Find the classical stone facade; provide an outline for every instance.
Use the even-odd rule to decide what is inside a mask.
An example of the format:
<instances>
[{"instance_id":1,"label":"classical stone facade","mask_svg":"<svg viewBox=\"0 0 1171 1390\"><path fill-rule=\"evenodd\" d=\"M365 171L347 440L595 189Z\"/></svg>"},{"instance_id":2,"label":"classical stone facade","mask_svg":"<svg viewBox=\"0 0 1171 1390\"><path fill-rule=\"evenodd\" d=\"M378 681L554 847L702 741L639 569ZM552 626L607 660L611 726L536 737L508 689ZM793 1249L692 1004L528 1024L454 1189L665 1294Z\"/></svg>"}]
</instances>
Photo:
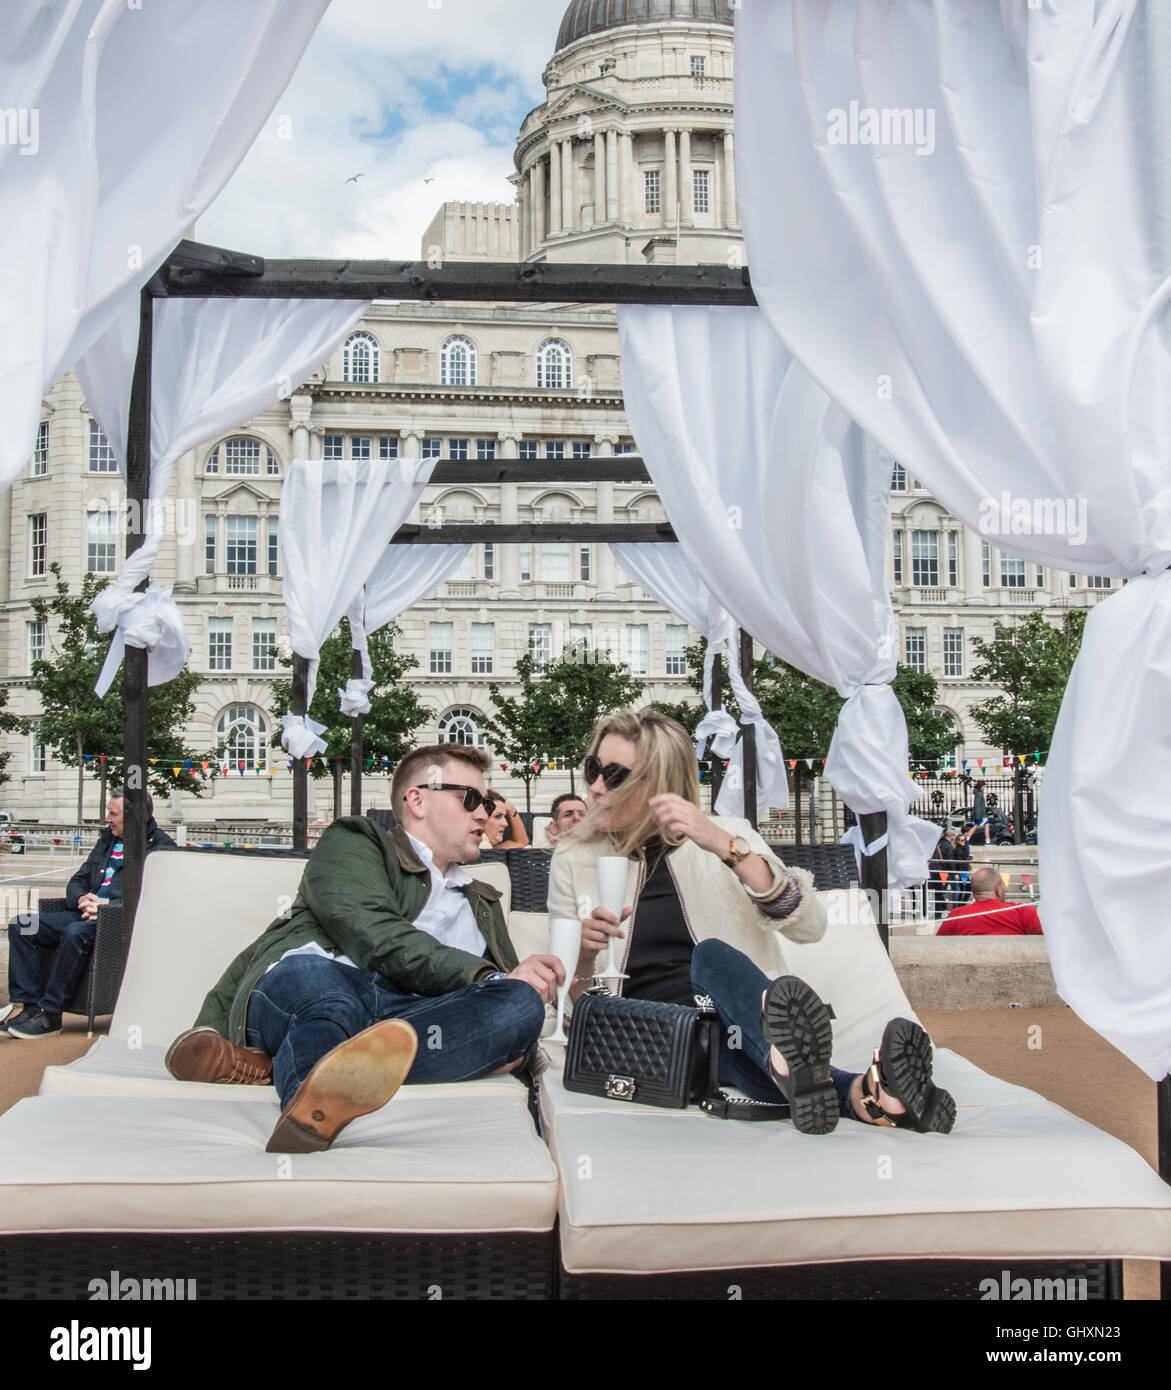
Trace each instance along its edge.
<instances>
[{"instance_id":1,"label":"classical stone facade","mask_svg":"<svg viewBox=\"0 0 1171 1390\"><path fill-rule=\"evenodd\" d=\"M283 711L273 708L271 643L285 638L277 517L281 486L292 459L427 456L442 459L582 459L582 482L575 486L497 485L427 488L414 520L485 521L663 521L664 511L652 488L590 481L590 459L635 449L623 411L615 313L607 307L377 303L328 363L285 402L180 459L156 580L173 586L191 638L191 665L202 677L188 738L199 749L227 739L246 772L217 781L205 799L171 808L186 820L288 819L292 782L283 757L270 757L269 734ZM516 151L516 205L445 203L423 237L423 258L638 263L661 261L734 263L741 254L732 133L732 16L724 0L579 0L566 13L557 51L546 70L547 100L524 119ZM517 657L531 645L551 654L584 636L628 661L646 680L646 698L676 701L689 695L681 650L697 636L628 581L606 546L476 544L460 573L403 616L401 646L421 662L411 679L434 717L419 737L481 740L490 679L509 687ZM1050 617L1106 596L1110 583L1036 567L989 549L892 462L890 577L904 659L939 677L940 703L954 718L960 757L991 756L971 717L972 707L990 693L971 681L972 636L991 637L994 622L1041 606ZM117 533L122 481L72 376L45 396L37 457L0 504L0 599L6 627L4 682L16 712L35 717L38 700L27 684L32 655L50 637L33 626L29 600L50 593L49 560L57 559L75 591L86 568L113 574L124 558L124 537ZM45 756L34 735L8 737L13 755L0 803L19 816L49 821L73 818L75 775ZM569 784L563 774L547 774L535 793L541 806ZM328 785L316 783L314 816L329 815ZM369 783L370 804L387 804L387 783Z\"/></svg>"}]
</instances>

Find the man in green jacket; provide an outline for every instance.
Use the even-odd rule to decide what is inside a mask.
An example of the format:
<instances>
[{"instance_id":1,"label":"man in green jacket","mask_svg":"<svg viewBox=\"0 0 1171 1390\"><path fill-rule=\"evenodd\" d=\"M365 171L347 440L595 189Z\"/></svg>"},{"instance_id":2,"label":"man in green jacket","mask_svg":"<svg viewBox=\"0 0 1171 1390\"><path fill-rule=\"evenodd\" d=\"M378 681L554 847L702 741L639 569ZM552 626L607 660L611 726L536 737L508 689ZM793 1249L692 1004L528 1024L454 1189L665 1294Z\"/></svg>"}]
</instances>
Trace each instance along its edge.
<instances>
[{"instance_id":1,"label":"man in green jacket","mask_svg":"<svg viewBox=\"0 0 1171 1390\"><path fill-rule=\"evenodd\" d=\"M325 1150L350 1120L382 1107L402 1084L459 1081L517 1069L534 1046L565 968L554 956L535 955L518 964L496 890L473 879L460 865L477 858L488 814L484 802L487 755L471 747L445 743L417 749L398 765L390 794L398 826L389 835L365 817L343 817L328 827L310 856L293 906L237 957L208 995L194 1026L171 1044L166 1065L178 1080L275 1084L284 1109L267 1147L271 1153Z\"/></svg>"}]
</instances>

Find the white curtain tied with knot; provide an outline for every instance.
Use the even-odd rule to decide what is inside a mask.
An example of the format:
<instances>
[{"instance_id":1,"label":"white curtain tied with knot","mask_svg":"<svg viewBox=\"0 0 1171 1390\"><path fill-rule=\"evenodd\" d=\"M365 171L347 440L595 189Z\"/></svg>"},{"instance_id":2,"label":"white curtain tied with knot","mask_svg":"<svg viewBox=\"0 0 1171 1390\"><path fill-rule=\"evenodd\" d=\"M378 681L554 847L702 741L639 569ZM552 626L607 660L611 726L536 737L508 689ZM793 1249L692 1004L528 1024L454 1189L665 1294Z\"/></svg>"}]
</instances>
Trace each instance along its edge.
<instances>
[{"instance_id":1,"label":"white curtain tied with knot","mask_svg":"<svg viewBox=\"0 0 1171 1390\"><path fill-rule=\"evenodd\" d=\"M894 623L882 568L890 469L850 420L792 359L761 312L751 309L622 307L619 313L626 407L636 438L689 564L732 617L778 657L835 688L846 699L827 758L826 775L856 813L887 811L890 886L903 887L923 880L938 831L907 811L918 792L907 773L907 734L903 712L889 685L896 671Z\"/></svg>"},{"instance_id":2,"label":"white curtain tied with knot","mask_svg":"<svg viewBox=\"0 0 1171 1390\"><path fill-rule=\"evenodd\" d=\"M743 816L744 810L743 743L737 738L738 724L726 709L714 709L713 670L716 655L726 656L729 677L741 711L741 725L756 727L757 811L762 814L769 808L784 810L790 805L781 742L740 674L736 623L700 579L678 544L653 543L639 544L620 543L611 545L618 564L644 591L707 639L703 677L703 694L707 711L696 729L697 758L703 759L710 738L713 755L730 764L713 809L718 815Z\"/></svg>"},{"instance_id":3,"label":"white curtain tied with knot","mask_svg":"<svg viewBox=\"0 0 1171 1390\"><path fill-rule=\"evenodd\" d=\"M435 467L434 460L405 459L331 460L294 460L282 489L279 526L285 569L283 586L288 632L294 653L309 660L306 710L312 706L321 646L353 604L389 546L390 537L400 528L418 501ZM288 713L282 717L282 746L296 759L324 753L323 727L307 717ZM367 691L347 685L349 705L357 711Z\"/></svg>"},{"instance_id":4,"label":"white curtain tied with knot","mask_svg":"<svg viewBox=\"0 0 1171 1390\"><path fill-rule=\"evenodd\" d=\"M1171 327L1171 101L1165 76L1171 57L1171 5L1125 0L1033 6L934 0L879 5L847 0L775 0L737 13L736 126L740 199L755 292L764 313L799 361L853 418L985 541L1057 571L1130 578L1129 586L1092 610L1050 749L1038 830L1044 925L1058 990L1086 1021L1156 1080L1171 1067L1171 935L1166 910L1171 825L1169 712L1171 704Z\"/></svg>"}]
</instances>

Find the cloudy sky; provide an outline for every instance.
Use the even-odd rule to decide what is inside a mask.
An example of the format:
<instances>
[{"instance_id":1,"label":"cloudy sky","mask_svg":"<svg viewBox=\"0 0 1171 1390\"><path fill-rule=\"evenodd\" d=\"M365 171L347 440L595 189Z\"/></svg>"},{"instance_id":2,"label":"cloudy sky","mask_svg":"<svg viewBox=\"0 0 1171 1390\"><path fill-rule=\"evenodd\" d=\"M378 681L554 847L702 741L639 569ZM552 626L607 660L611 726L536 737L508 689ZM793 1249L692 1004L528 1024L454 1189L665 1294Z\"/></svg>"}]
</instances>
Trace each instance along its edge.
<instances>
[{"instance_id":1,"label":"cloudy sky","mask_svg":"<svg viewBox=\"0 0 1171 1390\"><path fill-rule=\"evenodd\" d=\"M422 234L443 200L513 201L514 191L508 181L516 135L524 115L545 98L540 74L550 57L565 4L560 0L333 0L265 129L228 185L196 225L200 241L275 257L419 258ZM357 172L363 175L355 184L344 181Z\"/></svg>"}]
</instances>

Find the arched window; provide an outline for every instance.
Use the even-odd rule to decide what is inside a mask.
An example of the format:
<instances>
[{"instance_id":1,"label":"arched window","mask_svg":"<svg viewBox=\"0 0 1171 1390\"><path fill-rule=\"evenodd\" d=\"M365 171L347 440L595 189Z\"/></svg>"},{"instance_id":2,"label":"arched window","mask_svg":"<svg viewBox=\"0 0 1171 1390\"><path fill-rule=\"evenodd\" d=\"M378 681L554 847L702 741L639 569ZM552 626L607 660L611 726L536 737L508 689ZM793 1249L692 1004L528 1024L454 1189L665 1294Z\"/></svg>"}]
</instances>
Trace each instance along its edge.
<instances>
[{"instance_id":1,"label":"arched window","mask_svg":"<svg viewBox=\"0 0 1171 1390\"><path fill-rule=\"evenodd\" d=\"M230 705L220 717L216 725L217 741L224 745L224 754L231 770L237 770L242 762L246 771L267 768L267 748L268 726L264 715L255 707L248 705Z\"/></svg>"},{"instance_id":2,"label":"arched window","mask_svg":"<svg viewBox=\"0 0 1171 1390\"><path fill-rule=\"evenodd\" d=\"M570 390L572 383L572 354L568 345L561 340L551 339L541 344L536 353L537 371L537 388Z\"/></svg>"},{"instance_id":3,"label":"arched window","mask_svg":"<svg viewBox=\"0 0 1171 1390\"><path fill-rule=\"evenodd\" d=\"M441 349L441 384L449 386L476 386L476 350L474 344L466 337L456 336L446 340Z\"/></svg>"},{"instance_id":4,"label":"arched window","mask_svg":"<svg viewBox=\"0 0 1171 1390\"><path fill-rule=\"evenodd\" d=\"M208 455L205 467L206 473L233 476L258 476L263 472L268 476L280 476L279 463L272 450L257 439L238 435L221 442Z\"/></svg>"},{"instance_id":5,"label":"arched window","mask_svg":"<svg viewBox=\"0 0 1171 1390\"><path fill-rule=\"evenodd\" d=\"M475 710L467 708L457 708L447 711L438 722L438 743L450 743L483 748L486 742L485 735L479 727Z\"/></svg>"},{"instance_id":6,"label":"arched window","mask_svg":"<svg viewBox=\"0 0 1171 1390\"><path fill-rule=\"evenodd\" d=\"M356 383L377 382L379 378L379 350L375 339L369 333L353 333L346 341L343 350L343 381Z\"/></svg>"}]
</instances>

